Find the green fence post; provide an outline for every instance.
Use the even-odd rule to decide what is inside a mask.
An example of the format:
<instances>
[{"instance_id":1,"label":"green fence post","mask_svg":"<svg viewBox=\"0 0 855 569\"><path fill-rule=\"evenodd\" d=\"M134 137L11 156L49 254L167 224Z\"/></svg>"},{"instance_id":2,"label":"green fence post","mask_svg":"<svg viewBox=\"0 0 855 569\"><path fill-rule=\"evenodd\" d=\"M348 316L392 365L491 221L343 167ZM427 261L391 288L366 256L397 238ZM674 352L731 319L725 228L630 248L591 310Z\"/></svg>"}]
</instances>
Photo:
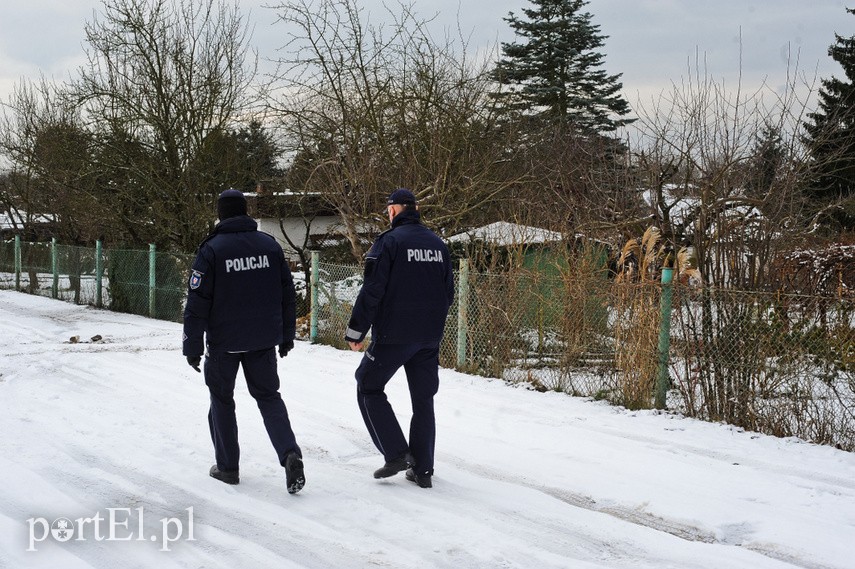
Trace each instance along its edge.
<instances>
[{"instance_id":1,"label":"green fence post","mask_svg":"<svg viewBox=\"0 0 855 569\"><path fill-rule=\"evenodd\" d=\"M102 255L102 242L100 239L96 241L95 262L95 276L96 280L95 285L95 303L96 307L101 308L102 306L102 282L104 270Z\"/></svg>"},{"instance_id":2,"label":"green fence post","mask_svg":"<svg viewBox=\"0 0 855 569\"><path fill-rule=\"evenodd\" d=\"M310 341L313 345L316 342L318 334L318 297L319 275L319 251L311 251L311 269L310 292Z\"/></svg>"},{"instance_id":3,"label":"green fence post","mask_svg":"<svg viewBox=\"0 0 855 569\"><path fill-rule=\"evenodd\" d=\"M156 263L156 248L155 244L150 244L149 249L149 317L154 318L156 312L155 307L156 275L155 271Z\"/></svg>"},{"instance_id":4,"label":"green fence post","mask_svg":"<svg viewBox=\"0 0 855 569\"><path fill-rule=\"evenodd\" d=\"M21 240L20 235L15 235L14 246L15 277L15 286L16 290L20 290L20 286L22 267L22 261Z\"/></svg>"},{"instance_id":5,"label":"green fence post","mask_svg":"<svg viewBox=\"0 0 855 569\"><path fill-rule=\"evenodd\" d=\"M663 268L661 277L662 289L660 304L660 326L658 347L659 363L659 370L655 395L655 409L666 409L666 396L670 381L668 370L668 364L670 340L670 327L673 285L673 268Z\"/></svg>"},{"instance_id":6,"label":"green fence post","mask_svg":"<svg viewBox=\"0 0 855 569\"><path fill-rule=\"evenodd\" d=\"M457 367L462 370L466 365L468 325L469 267L468 260L464 258L459 260L459 268L457 330Z\"/></svg>"},{"instance_id":7,"label":"green fence post","mask_svg":"<svg viewBox=\"0 0 855 569\"><path fill-rule=\"evenodd\" d=\"M58 272L58 252L57 239L54 237L51 242L51 257L52 279L52 286L51 290L52 298L56 299L58 296L58 281L59 277Z\"/></svg>"}]
</instances>

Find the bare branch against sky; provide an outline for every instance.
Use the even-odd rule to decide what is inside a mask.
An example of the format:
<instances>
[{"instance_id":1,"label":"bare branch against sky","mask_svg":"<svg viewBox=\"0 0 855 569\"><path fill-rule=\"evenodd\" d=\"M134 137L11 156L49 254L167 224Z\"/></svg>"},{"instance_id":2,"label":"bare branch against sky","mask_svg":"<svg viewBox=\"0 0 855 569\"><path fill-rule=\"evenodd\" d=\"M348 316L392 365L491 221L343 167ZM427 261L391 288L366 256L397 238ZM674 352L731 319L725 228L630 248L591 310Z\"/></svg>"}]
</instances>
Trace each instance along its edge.
<instances>
[{"instance_id":1,"label":"bare branch against sky","mask_svg":"<svg viewBox=\"0 0 855 569\"><path fill-rule=\"evenodd\" d=\"M827 47L834 42L834 34L852 35L851 19L845 17L845 0L715 0L591 0L587 8L605 36L605 69L610 73L622 73L625 97L633 106L637 100L648 100L699 70L735 89L741 77L743 89L753 90L764 84L780 92L795 69L804 75L800 83L841 72L827 54ZM24 77L35 80L41 75L61 81L83 61L84 22L102 7L98 0L4 0L0 20L0 99L6 100L14 85ZM530 5L528 0L494 0L487 2L456 0L420 0L413 5L421 17L436 15L436 33L463 34L472 49L485 51L503 41L513 41L511 29L503 19L511 11L517 14ZM275 24L275 12L264 7L268 0L240 0L240 7L251 12L249 19L255 26L253 42L261 57L275 58L286 34ZM363 0L365 12L380 16L385 13L381 0Z\"/></svg>"}]
</instances>

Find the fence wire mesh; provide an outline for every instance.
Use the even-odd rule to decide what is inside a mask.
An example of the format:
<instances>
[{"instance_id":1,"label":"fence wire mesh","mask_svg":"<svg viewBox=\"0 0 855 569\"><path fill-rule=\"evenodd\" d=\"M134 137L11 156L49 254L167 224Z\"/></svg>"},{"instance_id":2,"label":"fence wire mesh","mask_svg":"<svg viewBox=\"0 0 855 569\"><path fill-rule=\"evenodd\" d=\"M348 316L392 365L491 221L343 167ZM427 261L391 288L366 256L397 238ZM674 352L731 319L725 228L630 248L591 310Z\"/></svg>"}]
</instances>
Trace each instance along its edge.
<instances>
[{"instance_id":1,"label":"fence wire mesh","mask_svg":"<svg viewBox=\"0 0 855 569\"><path fill-rule=\"evenodd\" d=\"M15 245L13 241L4 241L0 250L0 288L12 289L87 305L100 306L110 310L148 316L171 321L181 321L186 294L186 281L193 259L193 255L154 252L154 279L152 283L151 251L115 249L102 251L99 266L97 248L20 242L20 270L16 269Z\"/></svg>"},{"instance_id":2,"label":"fence wire mesh","mask_svg":"<svg viewBox=\"0 0 855 569\"><path fill-rule=\"evenodd\" d=\"M781 436L794 436L855 451L855 302L849 299L710 289L678 289L680 300L672 314L673 335L670 374L674 381L673 406L688 415L712 421L722 421L753 430Z\"/></svg>"},{"instance_id":3,"label":"fence wire mesh","mask_svg":"<svg viewBox=\"0 0 855 569\"><path fill-rule=\"evenodd\" d=\"M343 349L347 347L344 336L352 307L362 284L361 267L335 264L320 263L317 272L318 276L317 287L317 328L315 341Z\"/></svg>"},{"instance_id":4,"label":"fence wire mesh","mask_svg":"<svg viewBox=\"0 0 855 569\"><path fill-rule=\"evenodd\" d=\"M150 252L135 250L111 250L105 253L105 263L108 286L106 295L109 309L117 311L145 315L166 320L181 321L183 316L183 308L186 298L186 282L193 259L192 255L169 253L154 253L154 282L152 287L150 271L151 267Z\"/></svg>"},{"instance_id":5,"label":"fence wire mesh","mask_svg":"<svg viewBox=\"0 0 855 569\"><path fill-rule=\"evenodd\" d=\"M462 272L455 274L456 298L450 311L439 357L444 367L525 384L539 390L551 390L606 400L631 408L651 408L662 361L667 362L667 409L700 419L725 423L778 436L794 436L851 451L855 450L855 299L727 290L674 284L672 308L665 314L670 323L668 359L660 360L659 335L663 325L660 283L618 283L601 271L567 267L559 271L518 270L509 274ZM101 303L105 308L175 321L181 321L192 254L155 253L153 287L149 251L115 249L102 251ZM0 288L18 290L84 304L98 305L99 265L95 249L37 243L21 243L17 254L13 241L0 242ZM318 268L315 341L345 349L343 334L362 281L362 267L320 262ZM298 287L306 291L298 271Z\"/></svg>"},{"instance_id":6,"label":"fence wire mesh","mask_svg":"<svg viewBox=\"0 0 855 569\"><path fill-rule=\"evenodd\" d=\"M855 304L852 300L698 288L676 284L670 311L670 338L666 374L668 382L667 408L685 415L711 421L719 421L779 436L794 436L855 451ZM634 409L651 408L660 367L659 335L662 326L661 283L618 283L602 273L546 275L533 271L518 271L512 274L469 274L465 288L457 276L455 305L451 308L441 349L441 365L467 372L528 384L539 390L552 390L602 399ZM319 263L317 341L344 348L343 333L362 280L359 267ZM463 299L460 290L469 290Z\"/></svg>"}]
</instances>

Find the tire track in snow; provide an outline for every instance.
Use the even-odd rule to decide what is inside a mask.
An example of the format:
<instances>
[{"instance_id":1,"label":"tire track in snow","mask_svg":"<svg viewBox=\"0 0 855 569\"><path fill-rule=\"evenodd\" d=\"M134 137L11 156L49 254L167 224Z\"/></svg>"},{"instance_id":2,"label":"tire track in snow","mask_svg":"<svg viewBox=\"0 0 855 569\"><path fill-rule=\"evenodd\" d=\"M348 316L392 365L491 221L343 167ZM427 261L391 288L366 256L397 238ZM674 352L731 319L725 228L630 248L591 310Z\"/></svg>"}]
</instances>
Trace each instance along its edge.
<instances>
[{"instance_id":1,"label":"tire track in snow","mask_svg":"<svg viewBox=\"0 0 855 569\"><path fill-rule=\"evenodd\" d=\"M682 452L684 456L696 456L711 459L718 462L755 468L761 471L780 471L782 467L772 463L749 457L744 454L739 455L721 450L713 450L695 445L675 441L671 439L661 439L624 432L612 432L607 429L587 429L593 432L626 440L633 440L652 448L659 448L674 454ZM819 481L835 486L846 488L855 491L855 480L829 475L821 471L795 468L790 463L785 468L788 476L801 478L812 485ZM767 436L739 431L747 436ZM811 444L798 441L794 444Z\"/></svg>"},{"instance_id":2,"label":"tire track in snow","mask_svg":"<svg viewBox=\"0 0 855 569\"><path fill-rule=\"evenodd\" d=\"M602 505L589 496L539 484L520 476L512 476L481 466L476 467L457 458L451 461L456 467L471 474L492 480L520 486L546 494L569 505L594 512L601 513L632 524L668 534L687 541L718 545L744 548L774 560L784 562L803 569L834 569L825 565L809 561L760 543L734 543L729 539L719 539L713 532L636 509L611 505Z\"/></svg>"}]
</instances>

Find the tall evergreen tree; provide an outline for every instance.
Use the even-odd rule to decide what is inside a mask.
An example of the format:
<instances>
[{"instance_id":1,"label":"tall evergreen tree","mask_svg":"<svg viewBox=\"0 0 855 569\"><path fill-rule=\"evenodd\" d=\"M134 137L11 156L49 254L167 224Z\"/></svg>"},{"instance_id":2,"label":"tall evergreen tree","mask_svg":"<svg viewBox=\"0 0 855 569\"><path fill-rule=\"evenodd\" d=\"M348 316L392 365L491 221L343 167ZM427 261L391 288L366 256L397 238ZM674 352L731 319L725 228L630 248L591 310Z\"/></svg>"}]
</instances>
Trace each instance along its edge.
<instances>
[{"instance_id":1,"label":"tall evergreen tree","mask_svg":"<svg viewBox=\"0 0 855 569\"><path fill-rule=\"evenodd\" d=\"M755 144L748 163L747 178L744 184L748 196L754 198L761 198L769 192L785 160L785 151L780 129L774 125L766 123L755 136Z\"/></svg>"},{"instance_id":2,"label":"tall evergreen tree","mask_svg":"<svg viewBox=\"0 0 855 569\"><path fill-rule=\"evenodd\" d=\"M611 131L633 120L621 118L630 112L629 105L619 92L622 87L619 74L609 75L602 68L604 55L595 50L602 47L607 36L601 35L599 26L592 23L592 14L582 11L588 0L530 0L534 8L523 9L526 19L518 18L512 11L505 19L524 42L502 43L503 55L493 72L493 79L504 87L496 96L505 106L506 110L540 117L551 123L565 123L583 132L598 133Z\"/></svg>"},{"instance_id":3,"label":"tall evergreen tree","mask_svg":"<svg viewBox=\"0 0 855 569\"><path fill-rule=\"evenodd\" d=\"M842 66L846 79L831 78L823 79L818 96L818 111L809 114L805 126L815 174L809 193L815 205L829 213L826 217L835 221L844 229L855 229L855 36L845 37L835 34L836 42L828 48L828 55ZM847 9L848 14L855 14L855 9Z\"/></svg>"}]
</instances>

